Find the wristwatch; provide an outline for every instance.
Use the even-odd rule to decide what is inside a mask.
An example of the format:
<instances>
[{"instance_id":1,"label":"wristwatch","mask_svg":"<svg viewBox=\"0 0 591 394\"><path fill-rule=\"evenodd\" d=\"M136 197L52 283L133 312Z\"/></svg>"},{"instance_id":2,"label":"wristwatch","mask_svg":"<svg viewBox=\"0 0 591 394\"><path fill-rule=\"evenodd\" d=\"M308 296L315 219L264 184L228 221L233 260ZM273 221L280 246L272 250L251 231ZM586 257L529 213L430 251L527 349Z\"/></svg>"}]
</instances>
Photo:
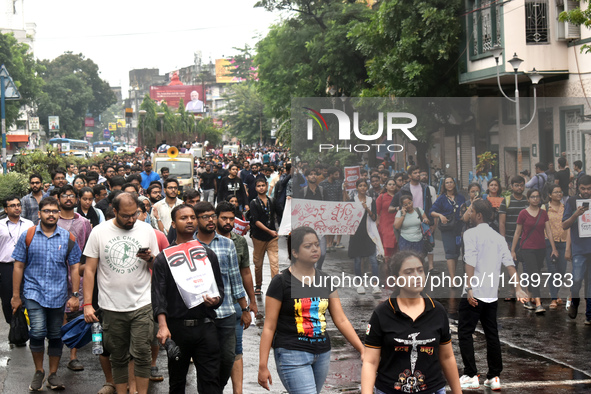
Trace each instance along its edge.
<instances>
[{"instance_id":1,"label":"wristwatch","mask_svg":"<svg viewBox=\"0 0 591 394\"><path fill-rule=\"evenodd\" d=\"M76 291L72 293L72 297L79 297L79 293Z\"/></svg>"},{"instance_id":2,"label":"wristwatch","mask_svg":"<svg viewBox=\"0 0 591 394\"><path fill-rule=\"evenodd\" d=\"M467 287L465 288L466 292L467 292L473 289L471 288L473 287Z\"/></svg>"},{"instance_id":3,"label":"wristwatch","mask_svg":"<svg viewBox=\"0 0 591 394\"><path fill-rule=\"evenodd\" d=\"M246 307L241 309L243 313L244 312L249 312L250 310L249 306Z\"/></svg>"}]
</instances>

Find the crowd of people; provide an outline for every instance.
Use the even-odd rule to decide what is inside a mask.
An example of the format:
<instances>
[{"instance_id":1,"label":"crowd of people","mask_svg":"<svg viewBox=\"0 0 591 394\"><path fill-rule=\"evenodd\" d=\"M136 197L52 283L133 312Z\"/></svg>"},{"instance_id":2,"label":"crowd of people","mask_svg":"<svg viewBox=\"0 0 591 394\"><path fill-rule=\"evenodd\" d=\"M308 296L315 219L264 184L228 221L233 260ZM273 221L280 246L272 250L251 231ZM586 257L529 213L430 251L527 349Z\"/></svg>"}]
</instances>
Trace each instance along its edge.
<instances>
[{"instance_id":1,"label":"crowd of people","mask_svg":"<svg viewBox=\"0 0 591 394\"><path fill-rule=\"evenodd\" d=\"M363 394L408 392L443 393L447 383L453 392L480 387L472 337L479 320L486 334L489 370L484 385L499 390L502 359L496 319L500 276L504 266L509 277L519 275L519 265L530 281L512 281L513 297L538 316L547 312L541 300L550 297L549 310L561 308L560 289L570 286L570 295L565 303L569 317L576 319L583 281L587 292L591 291L590 244L579 231L578 220L586 214L591 193L591 177L581 172L582 164L575 161L576 179L561 156L558 172L548 174L543 163L536 164L536 174L527 182L520 174L509 179L510 194L503 193L500 179L491 179L486 186L469 184L466 198L453 177L445 176L441 192L429 185L427 171L413 164L401 172L394 172L383 163L374 168L363 166L353 188L347 189L341 163L290 161L289 151L270 147L227 156L215 151L213 157L195 158L196 187L179 190L179 183L164 166L158 175L148 154L109 156L88 166L70 165L52 172L50 185L38 173L29 175L30 194L8 197L2 201L7 217L0 221L0 294L5 321L9 324L13 313L25 306L30 320L29 345L36 369L29 390L40 391L45 381L53 391L66 387L57 373L63 345L59 328L82 314L87 323L101 322L105 347L99 359L106 380L98 394L148 392L149 382L164 379L156 364L160 348L171 338L180 349L180 356L168 360L169 392L184 393L190 362L195 364L199 393L221 393L230 380L235 394L243 392L242 334L256 316L265 318L260 345L258 384L268 389L272 380L267 361L272 347L279 379L289 393L320 393L328 373L331 345L327 330L327 310L338 330L362 356L361 389ZM370 317L364 344L349 321L327 273L322 270L327 254L346 248L355 276L362 276L364 259L368 262L373 276L383 279L388 276L404 280ZM278 230L288 198L333 202L351 201L363 208L363 216L354 234L347 239L341 234L318 234L310 227L294 227L288 238L289 267L280 272ZM468 278L456 305L451 288L448 309L425 293L427 277L445 270L435 267L434 234L438 229L443 246L448 276L453 277L462 269ZM197 271L196 261L211 268L210 292L198 297L185 288L175 266ZM460 378L451 342L448 314L457 315L459 345L465 371ZM257 298L263 295L263 260L267 255L272 280L267 285L264 316L258 309ZM234 229L236 222L246 223L246 232L251 239L254 279L250 267L251 254L246 238ZM69 353L68 369L85 370L74 347ZM530 279L543 273L544 263L553 280L545 287ZM49 374L44 369L45 338L48 342ZM586 304L586 324L591 324L591 297ZM379 298L384 287L376 284L370 292ZM315 278L322 286L307 285L302 278ZM472 284L471 278L490 277L487 283ZM356 293L365 295L367 288L359 285ZM569 195L569 183L574 183L577 191ZM567 273L567 260L572 260L572 273Z\"/></svg>"}]
</instances>

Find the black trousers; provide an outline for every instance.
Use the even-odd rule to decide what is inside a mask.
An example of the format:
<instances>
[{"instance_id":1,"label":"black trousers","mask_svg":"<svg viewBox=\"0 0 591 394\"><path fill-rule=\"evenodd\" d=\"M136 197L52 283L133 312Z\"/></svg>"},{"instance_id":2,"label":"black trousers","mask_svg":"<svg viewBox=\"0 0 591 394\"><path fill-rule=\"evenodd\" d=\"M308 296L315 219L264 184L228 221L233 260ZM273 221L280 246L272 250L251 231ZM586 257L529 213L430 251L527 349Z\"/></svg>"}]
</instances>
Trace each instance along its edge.
<instances>
[{"instance_id":1,"label":"black trousers","mask_svg":"<svg viewBox=\"0 0 591 394\"><path fill-rule=\"evenodd\" d=\"M198 393L207 394L222 394L222 389L219 382L220 354L216 327L213 322L190 327L184 326L183 320L172 319L168 321L168 326L171 333L172 339L180 348L181 355L178 361L168 360L169 380L169 393L174 394L185 394L186 379L191 359L192 357L197 373L197 385Z\"/></svg>"},{"instance_id":2,"label":"black trousers","mask_svg":"<svg viewBox=\"0 0 591 394\"><path fill-rule=\"evenodd\" d=\"M487 379L491 379L500 375L503 368L500 342L498 333L497 322L497 313L498 301L490 303L486 303L479 301L476 307L471 306L468 302L467 298L462 298L459 305L458 339L462 358L464 365L464 374L472 377L478 374L475 357L473 337L478 321L480 321L484 330L487 346L487 360L488 366Z\"/></svg>"},{"instance_id":3,"label":"black trousers","mask_svg":"<svg viewBox=\"0 0 591 394\"><path fill-rule=\"evenodd\" d=\"M13 287L12 279L13 273L13 263L0 263L0 296L2 304L2 309L6 322L6 323L10 324L12 316L12 309L11 302Z\"/></svg>"}]
</instances>

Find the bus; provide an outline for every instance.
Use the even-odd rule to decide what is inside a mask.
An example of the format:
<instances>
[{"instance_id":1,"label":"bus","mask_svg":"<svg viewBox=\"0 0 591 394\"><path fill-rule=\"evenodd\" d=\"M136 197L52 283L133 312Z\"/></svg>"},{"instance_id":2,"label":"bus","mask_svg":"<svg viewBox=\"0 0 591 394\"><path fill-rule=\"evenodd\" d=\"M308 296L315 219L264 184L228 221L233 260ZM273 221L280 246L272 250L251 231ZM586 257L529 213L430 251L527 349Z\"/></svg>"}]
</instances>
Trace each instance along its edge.
<instances>
[{"instance_id":1,"label":"bus","mask_svg":"<svg viewBox=\"0 0 591 394\"><path fill-rule=\"evenodd\" d=\"M105 152L109 152L113 151L113 145L111 141L98 141L93 143L93 152L96 154Z\"/></svg>"},{"instance_id":2,"label":"bus","mask_svg":"<svg viewBox=\"0 0 591 394\"><path fill-rule=\"evenodd\" d=\"M57 148L60 155L73 155L79 157L87 157L89 150L89 141L71 139L65 138L54 138L49 140L49 142L53 148Z\"/></svg>"}]
</instances>

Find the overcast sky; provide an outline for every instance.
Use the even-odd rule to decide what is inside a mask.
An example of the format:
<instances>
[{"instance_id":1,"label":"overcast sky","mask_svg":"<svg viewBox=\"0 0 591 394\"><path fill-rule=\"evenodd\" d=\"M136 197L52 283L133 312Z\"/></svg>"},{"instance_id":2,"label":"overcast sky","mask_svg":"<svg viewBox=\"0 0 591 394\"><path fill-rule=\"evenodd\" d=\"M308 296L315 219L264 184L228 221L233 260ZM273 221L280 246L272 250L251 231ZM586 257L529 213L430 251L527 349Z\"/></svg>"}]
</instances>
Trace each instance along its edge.
<instances>
[{"instance_id":1,"label":"overcast sky","mask_svg":"<svg viewBox=\"0 0 591 394\"><path fill-rule=\"evenodd\" d=\"M129 70L139 68L159 68L160 74L193 64L195 52L200 51L205 62L236 54L232 47L243 47L246 42L252 46L267 33L269 26L279 20L279 14L268 12L260 8L253 8L256 0L140 0L104 0L93 2L78 0L24 0L25 21L37 23L35 50L35 56L40 59L53 59L67 51L81 53L98 64L101 76L113 86L122 86L124 98L128 95Z\"/></svg>"}]
</instances>

